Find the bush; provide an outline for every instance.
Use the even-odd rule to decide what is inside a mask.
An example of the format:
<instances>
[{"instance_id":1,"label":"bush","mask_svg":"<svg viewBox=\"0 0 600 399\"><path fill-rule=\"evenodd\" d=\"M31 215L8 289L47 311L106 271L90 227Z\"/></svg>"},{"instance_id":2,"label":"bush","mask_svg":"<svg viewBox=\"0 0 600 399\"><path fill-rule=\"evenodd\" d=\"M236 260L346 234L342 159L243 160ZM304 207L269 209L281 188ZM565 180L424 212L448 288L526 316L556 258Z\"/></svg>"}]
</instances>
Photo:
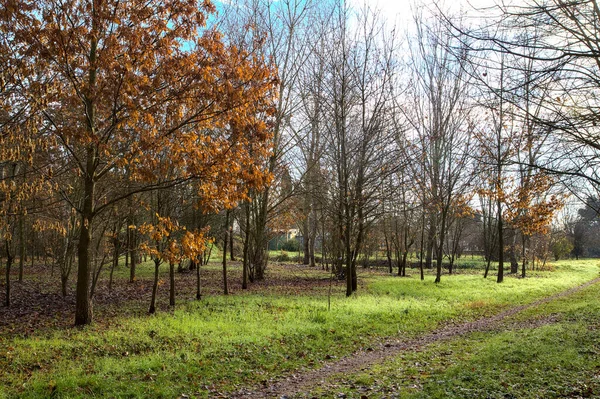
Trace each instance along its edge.
<instances>
[{"instance_id":1,"label":"bush","mask_svg":"<svg viewBox=\"0 0 600 399\"><path fill-rule=\"evenodd\" d=\"M573 243L565 236L560 236L552 240L551 247L552 252L556 261L565 257L573 251L574 247Z\"/></svg>"},{"instance_id":2,"label":"bush","mask_svg":"<svg viewBox=\"0 0 600 399\"><path fill-rule=\"evenodd\" d=\"M287 251L293 252L297 252L299 249L299 242L295 239L289 239L291 240L284 241L281 246L281 249Z\"/></svg>"}]
</instances>

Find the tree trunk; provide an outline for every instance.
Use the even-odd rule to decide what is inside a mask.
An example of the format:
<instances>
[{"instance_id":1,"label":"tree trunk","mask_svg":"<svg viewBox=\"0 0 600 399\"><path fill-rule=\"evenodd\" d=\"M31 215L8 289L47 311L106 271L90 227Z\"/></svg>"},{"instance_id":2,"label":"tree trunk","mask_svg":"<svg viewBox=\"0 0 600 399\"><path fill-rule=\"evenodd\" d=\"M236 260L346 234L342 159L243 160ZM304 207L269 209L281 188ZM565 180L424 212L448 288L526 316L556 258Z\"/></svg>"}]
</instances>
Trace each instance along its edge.
<instances>
[{"instance_id":1,"label":"tree trunk","mask_svg":"<svg viewBox=\"0 0 600 399\"><path fill-rule=\"evenodd\" d=\"M423 263L424 251L423 252L424 247L424 243L425 221L425 215L424 211L422 216L421 231L420 252L419 260L420 276L421 281L424 281L424 267Z\"/></svg>"},{"instance_id":2,"label":"tree trunk","mask_svg":"<svg viewBox=\"0 0 600 399\"><path fill-rule=\"evenodd\" d=\"M61 293L63 298L66 298L68 294L67 288L68 282L68 275L65 275L61 274Z\"/></svg>"},{"instance_id":3,"label":"tree trunk","mask_svg":"<svg viewBox=\"0 0 600 399\"><path fill-rule=\"evenodd\" d=\"M21 282L23 281L24 266L25 258L25 245L24 220L25 216L20 214L19 219L19 227L18 225L19 231L19 264L18 281Z\"/></svg>"},{"instance_id":4,"label":"tree trunk","mask_svg":"<svg viewBox=\"0 0 600 399\"><path fill-rule=\"evenodd\" d=\"M517 236L516 231L512 230L512 235L510 249L510 259L511 265L510 274L514 274L518 273L518 268L519 266L516 255L516 242Z\"/></svg>"},{"instance_id":5,"label":"tree trunk","mask_svg":"<svg viewBox=\"0 0 600 399\"><path fill-rule=\"evenodd\" d=\"M309 265L310 261L310 253L309 230L309 217L307 213L305 220L303 222L303 264L305 265Z\"/></svg>"},{"instance_id":6,"label":"tree trunk","mask_svg":"<svg viewBox=\"0 0 600 399\"><path fill-rule=\"evenodd\" d=\"M487 278L491 264L491 257L488 257L487 261L486 259L486 265L484 273L484 278Z\"/></svg>"},{"instance_id":7,"label":"tree trunk","mask_svg":"<svg viewBox=\"0 0 600 399\"><path fill-rule=\"evenodd\" d=\"M393 272L392 262L391 251L391 247L386 233L384 232L385 243L386 251L386 256L388 265L389 273L392 274Z\"/></svg>"},{"instance_id":8,"label":"tree trunk","mask_svg":"<svg viewBox=\"0 0 600 399\"><path fill-rule=\"evenodd\" d=\"M7 258L5 274L5 280L6 284L5 291L6 296L5 299L5 306L10 308L11 302L11 283L10 278L11 268L13 260L13 256L10 252L10 244L8 240L5 240Z\"/></svg>"},{"instance_id":9,"label":"tree trunk","mask_svg":"<svg viewBox=\"0 0 600 399\"><path fill-rule=\"evenodd\" d=\"M248 289L248 264L249 260L248 257L250 238L250 206L247 202L245 205L245 227L243 247L243 264L242 289Z\"/></svg>"},{"instance_id":10,"label":"tree trunk","mask_svg":"<svg viewBox=\"0 0 600 399\"><path fill-rule=\"evenodd\" d=\"M226 212L226 216L224 228L223 251L222 261L223 275L223 289L224 295L228 295L227 272L227 249L229 229L229 218L230 212L228 209Z\"/></svg>"},{"instance_id":11,"label":"tree trunk","mask_svg":"<svg viewBox=\"0 0 600 399\"><path fill-rule=\"evenodd\" d=\"M136 245L136 240L135 231L132 229L130 229L131 236L131 240L130 242L131 246L129 250L130 250L130 275L129 282L132 283L135 281L136 275L136 264L137 262L135 249Z\"/></svg>"},{"instance_id":12,"label":"tree trunk","mask_svg":"<svg viewBox=\"0 0 600 399\"><path fill-rule=\"evenodd\" d=\"M502 208L501 201L499 200L497 201L498 217L498 255L499 253L498 260L498 269L497 282L499 283L503 282L504 268L504 240L503 227Z\"/></svg>"},{"instance_id":13,"label":"tree trunk","mask_svg":"<svg viewBox=\"0 0 600 399\"><path fill-rule=\"evenodd\" d=\"M67 288L69 278L73 260L72 254L69 248L69 241L68 238L66 243L62 261L60 269L61 275L61 292L64 299L68 295Z\"/></svg>"},{"instance_id":14,"label":"tree trunk","mask_svg":"<svg viewBox=\"0 0 600 399\"><path fill-rule=\"evenodd\" d=\"M127 247L125 265L126 269L129 265L129 278L129 283L133 283L135 281L136 273L136 259L135 255L136 239L136 231L129 226L135 226L136 223L135 212L133 205L134 196L131 196L127 199L129 210L127 232ZM127 261L129 260L129 264L128 266Z\"/></svg>"},{"instance_id":15,"label":"tree trunk","mask_svg":"<svg viewBox=\"0 0 600 399\"><path fill-rule=\"evenodd\" d=\"M234 217L232 217L231 220L229 227L229 243L230 259L231 261L235 261L234 248L234 238L233 231Z\"/></svg>"},{"instance_id":16,"label":"tree trunk","mask_svg":"<svg viewBox=\"0 0 600 399\"><path fill-rule=\"evenodd\" d=\"M170 286L170 301L169 303L171 307L175 307L175 267L173 262L169 262L169 266Z\"/></svg>"},{"instance_id":17,"label":"tree trunk","mask_svg":"<svg viewBox=\"0 0 600 399\"><path fill-rule=\"evenodd\" d=\"M200 266L202 262L196 264L196 288L197 290L196 295L196 299L199 300L201 299L201 289L200 270Z\"/></svg>"},{"instance_id":18,"label":"tree trunk","mask_svg":"<svg viewBox=\"0 0 600 399\"><path fill-rule=\"evenodd\" d=\"M406 269L407 263L408 251L406 250L403 252L401 266L402 271L401 275L402 277L406 277Z\"/></svg>"},{"instance_id":19,"label":"tree trunk","mask_svg":"<svg viewBox=\"0 0 600 399\"><path fill-rule=\"evenodd\" d=\"M346 211L346 216L344 238L344 247L346 266L346 297L351 296L352 292L352 261L353 255L351 249L351 240L350 235L351 231L351 223L349 215L349 211Z\"/></svg>"},{"instance_id":20,"label":"tree trunk","mask_svg":"<svg viewBox=\"0 0 600 399\"><path fill-rule=\"evenodd\" d=\"M312 220L315 217L312 217L311 222L310 224L309 222L310 234L309 253L309 257L310 267L315 267L316 265L315 256L315 252L316 240L317 232L316 221Z\"/></svg>"},{"instance_id":21,"label":"tree trunk","mask_svg":"<svg viewBox=\"0 0 600 399\"><path fill-rule=\"evenodd\" d=\"M78 268L76 292L76 303L75 326L91 324L93 316L92 305L90 299L90 252L92 240L93 210L93 204L95 196L95 183L93 177L93 173L95 161L95 152L94 148L90 146L87 151L87 173L84 179L84 194L83 205L81 215L80 234L78 246Z\"/></svg>"},{"instance_id":22,"label":"tree trunk","mask_svg":"<svg viewBox=\"0 0 600 399\"><path fill-rule=\"evenodd\" d=\"M442 269L443 255L443 248L446 232L447 210L445 210L442 215L440 230L439 245L437 249L436 270L436 276L435 283L439 283L441 280Z\"/></svg>"},{"instance_id":23,"label":"tree trunk","mask_svg":"<svg viewBox=\"0 0 600 399\"><path fill-rule=\"evenodd\" d=\"M249 259L249 281L252 282L256 280L260 281L264 279L264 274L266 270L268 261L268 242L269 244L267 223L268 211L268 199L270 194L268 186L264 191L256 196L253 201L253 208L256 210L253 218L253 244L251 248Z\"/></svg>"},{"instance_id":24,"label":"tree trunk","mask_svg":"<svg viewBox=\"0 0 600 399\"><path fill-rule=\"evenodd\" d=\"M92 301L95 293L95 291L100 274L103 268L104 263L106 258L106 256L104 256L102 260L98 266L94 268L94 271L92 275L92 281L90 291L90 301Z\"/></svg>"},{"instance_id":25,"label":"tree trunk","mask_svg":"<svg viewBox=\"0 0 600 399\"><path fill-rule=\"evenodd\" d=\"M523 248L522 256L523 256L522 262L522 266L521 277L524 278L526 277L526 246L527 240L523 234L522 242Z\"/></svg>"},{"instance_id":26,"label":"tree trunk","mask_svg":"<svg viewBox=\"0 0 600 399\"><path fill-rule=\"evenodd\" d=\"M154 259L155 266L154 275L153 286L152 290L151 303L149 309L149 313L153 315L156 311L156 300L157 292L159 277L159 273L160 259L156 258L158 259Z\"/></svg>"},{"instance_id":27,"label":"tree trunk","mask_svg":"<svg viewBox=\"0 0 600 399\"><path fill-rule=\"evenodd\" d=\"M35 236L33 230L31 233L31 267L33 270L34 265L35 241ZM40 259L40 257L39 253L38 251L37 257L38 263Z\"/></svg>"},{"instance_id":28,"label":"tree trunk","mask_svg":"<svg viewBox=\"0 0 600 399\"><path fill-rule=\"evenodd\" d=\"M433 253L435 234L434 225L432 224L429 229L427 239L426 255L425 262L425 266L430 270L433 266Z\"/></svg>"},{"instance_id":29,"label":"tree trunk","mask_svg":"<svg viewBox=\"0 0 600 399\"><path fill-rule=\"evenodd\" d=\"M352 263L352 284L351 289L352 287L352 292L356 292L357 290L357 269L356 260L356 256L355 254L355 258Z\"/></svg>"}]
</instances>

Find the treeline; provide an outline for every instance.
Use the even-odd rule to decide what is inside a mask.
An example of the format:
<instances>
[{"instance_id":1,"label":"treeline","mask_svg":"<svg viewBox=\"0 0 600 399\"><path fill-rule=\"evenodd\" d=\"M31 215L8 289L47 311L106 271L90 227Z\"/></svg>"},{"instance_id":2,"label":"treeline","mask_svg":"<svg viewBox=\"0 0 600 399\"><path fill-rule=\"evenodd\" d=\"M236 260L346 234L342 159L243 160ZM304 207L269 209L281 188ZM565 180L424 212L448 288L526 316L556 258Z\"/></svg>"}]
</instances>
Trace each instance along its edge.
<instances>
[{"instance_id":1,"label":"treeline","mask_svg":"<svg viewBox=\"0 0 600 399\"><path fill-rule=\"evenodd\" d=\"M243 287L266 276L269 242L277 232L300 228L304 264L315 265L318 256L332 263L333 272L346 279L347 295L357 290L357 265L361 256L383 250L389 269L405 275L410 252L418 255L420 269L434 267L438 283L445 263L451 274L455 259L465 251L480 251L487 261L486 276L492 261L498 262L497 282L503 281L505 263L525 277L526 269L561 246L554 256L567 254L575 233L551 225L555 213L564 205L566 186L585 199L598 185L597 169L598 73L597 9L594 2L539 1L523 7L498 7L486 19L475 13L457 16L419 7L410 28L404 34L373 8L353 8L339 1L253 0L214 5L208 1L79 1L65 2L4 0L0 9L0 209L6 276L6 306L10 305L11 268L18 259L19 279L24 278L26 257L42 256L50 274L58 271L65 296L71 273L77 276L75 324L91 323L93 295L101 272L112 273L123 257L133 282L142 255L155 261L154 285L150 312L154 312L160 266L169 265L172 305L175 301L174 273L177 267L196 270L197 298L201 298L200 266L207 261L213 244L221 243L226 294L227 253L238 234L238 253L243 263Z\"/></svg>"}]
</instances>

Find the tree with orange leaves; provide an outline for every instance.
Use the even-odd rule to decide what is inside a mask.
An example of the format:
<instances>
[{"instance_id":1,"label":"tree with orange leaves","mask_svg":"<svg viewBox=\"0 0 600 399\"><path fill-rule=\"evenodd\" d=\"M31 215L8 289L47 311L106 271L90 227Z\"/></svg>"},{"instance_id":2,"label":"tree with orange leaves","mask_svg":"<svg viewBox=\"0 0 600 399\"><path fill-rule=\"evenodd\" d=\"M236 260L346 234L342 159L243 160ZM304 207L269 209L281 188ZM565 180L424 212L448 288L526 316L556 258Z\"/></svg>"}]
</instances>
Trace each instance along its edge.
<instances>
[{"instance_id":1,"label":"tree with orange leaves","mask_svg":"<svg viewBox=\"0 0 600 399\"><path fill-rule=\"evenodd\" d=\"M544 172L532 172L522 177L523 178L519 185L508 199L506 217L510 227L518 231L521 235L522 249L522 265L521 276L525 278L526 274L527 255L526 247L531 237L539 234L544 235L549 233L550 228L550 224L555 213L563 206L564 202L559 196L550 194L550 192L555 183L553 179ZM518 269L518 263L515 268L510 271L516 273ZM511 253L511 257L516 256Z\"/></svg>"},{"instance_id":2,"label":"tree with orange leaves","mask_svg":"<svg viewBox=\"0 0 600 399\"><path fill-rule=\"evenodd\" d=\"M3 254L6 258L5 277L5 292L4 305L8 307L11 303L11 267L17 251L16 242L21 245L19 278L22 282L24 254L24 238L23 219L33 211L34 206L42 204L42 200L48 197L54 186L47 177L50 169L46 152L51 143L42 139L43 134L40 130L40 117L33 112L42 106L42 102L24 98L18 94L24 77L18 63L11 59L9 43L0 32L0 244ZM57 227L42 220L30 220L37 229Z\"/></svg>"},{"instance_id":3,"label":"tree with orange leaves","mask_svg":"<svg viewBox=\"0 0 600 399\"><path fill-rule=\"evenodd\" d=\"M163 216L156 214L152 223L145 223L139 227L139 231L149 237L151 244L143 243L140 248L151 256L155 265L155 269L153 287L149 313L153 314L156 310L156 297L159 279L159 267L164 262L169 263L170 293L170 306L175 306L175 270L174 265L184 259L195 259L203 253L207 240L204 230L189 231L172 218Z\"/></svg>"},{"instance_id":4,"label":"tree with orange leaves","mask_svg":"<svg viewBox=\"0 0 600 399\"><path fill-rule=\"evenodd\" d=\"M69 184L81 188L75 191L60 186L60 194L78 212L81 223L78 246L78 266L75 325L83 325L93 321L90 294L90 250L96 217L116 203L138 193L171 188L184 182L195 181L205 208L229 207L238 200L246 198L248 189L264 186L270 175L261 167L270 150L270 131L267 120L272 114L272 95L276 82L273 71L259 55L225 44L220 33L206 26L207 18L215 9L209 0L157 0L153 1L83 0L1 0L0 5L0 30L10 58L8 62L17 66L20 78L18 95L28 101L39 103L40 127L74 177ZM168 179L158 179L173 170Z\"/></svg>"}]
</instances>

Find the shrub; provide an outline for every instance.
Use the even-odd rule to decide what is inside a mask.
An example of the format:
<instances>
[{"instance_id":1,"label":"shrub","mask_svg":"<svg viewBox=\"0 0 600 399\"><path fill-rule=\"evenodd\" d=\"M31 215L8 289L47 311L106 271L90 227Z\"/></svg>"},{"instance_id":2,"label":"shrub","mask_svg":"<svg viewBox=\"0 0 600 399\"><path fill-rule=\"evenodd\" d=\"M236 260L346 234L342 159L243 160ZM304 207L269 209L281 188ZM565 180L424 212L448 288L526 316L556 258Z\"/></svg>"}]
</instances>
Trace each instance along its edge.
<instances>
[{"instance_id":1,"label":"shrub","mask_svg":"<svg viewBox=\"0 0 600 399\"><path fill-rule=\"evenodd\" d=\"M295 239L291 239L286 241L281 245L281 249L287 251L293 252L297 252L299 249L299 242Z\"/></svg>"}]
</instances>

